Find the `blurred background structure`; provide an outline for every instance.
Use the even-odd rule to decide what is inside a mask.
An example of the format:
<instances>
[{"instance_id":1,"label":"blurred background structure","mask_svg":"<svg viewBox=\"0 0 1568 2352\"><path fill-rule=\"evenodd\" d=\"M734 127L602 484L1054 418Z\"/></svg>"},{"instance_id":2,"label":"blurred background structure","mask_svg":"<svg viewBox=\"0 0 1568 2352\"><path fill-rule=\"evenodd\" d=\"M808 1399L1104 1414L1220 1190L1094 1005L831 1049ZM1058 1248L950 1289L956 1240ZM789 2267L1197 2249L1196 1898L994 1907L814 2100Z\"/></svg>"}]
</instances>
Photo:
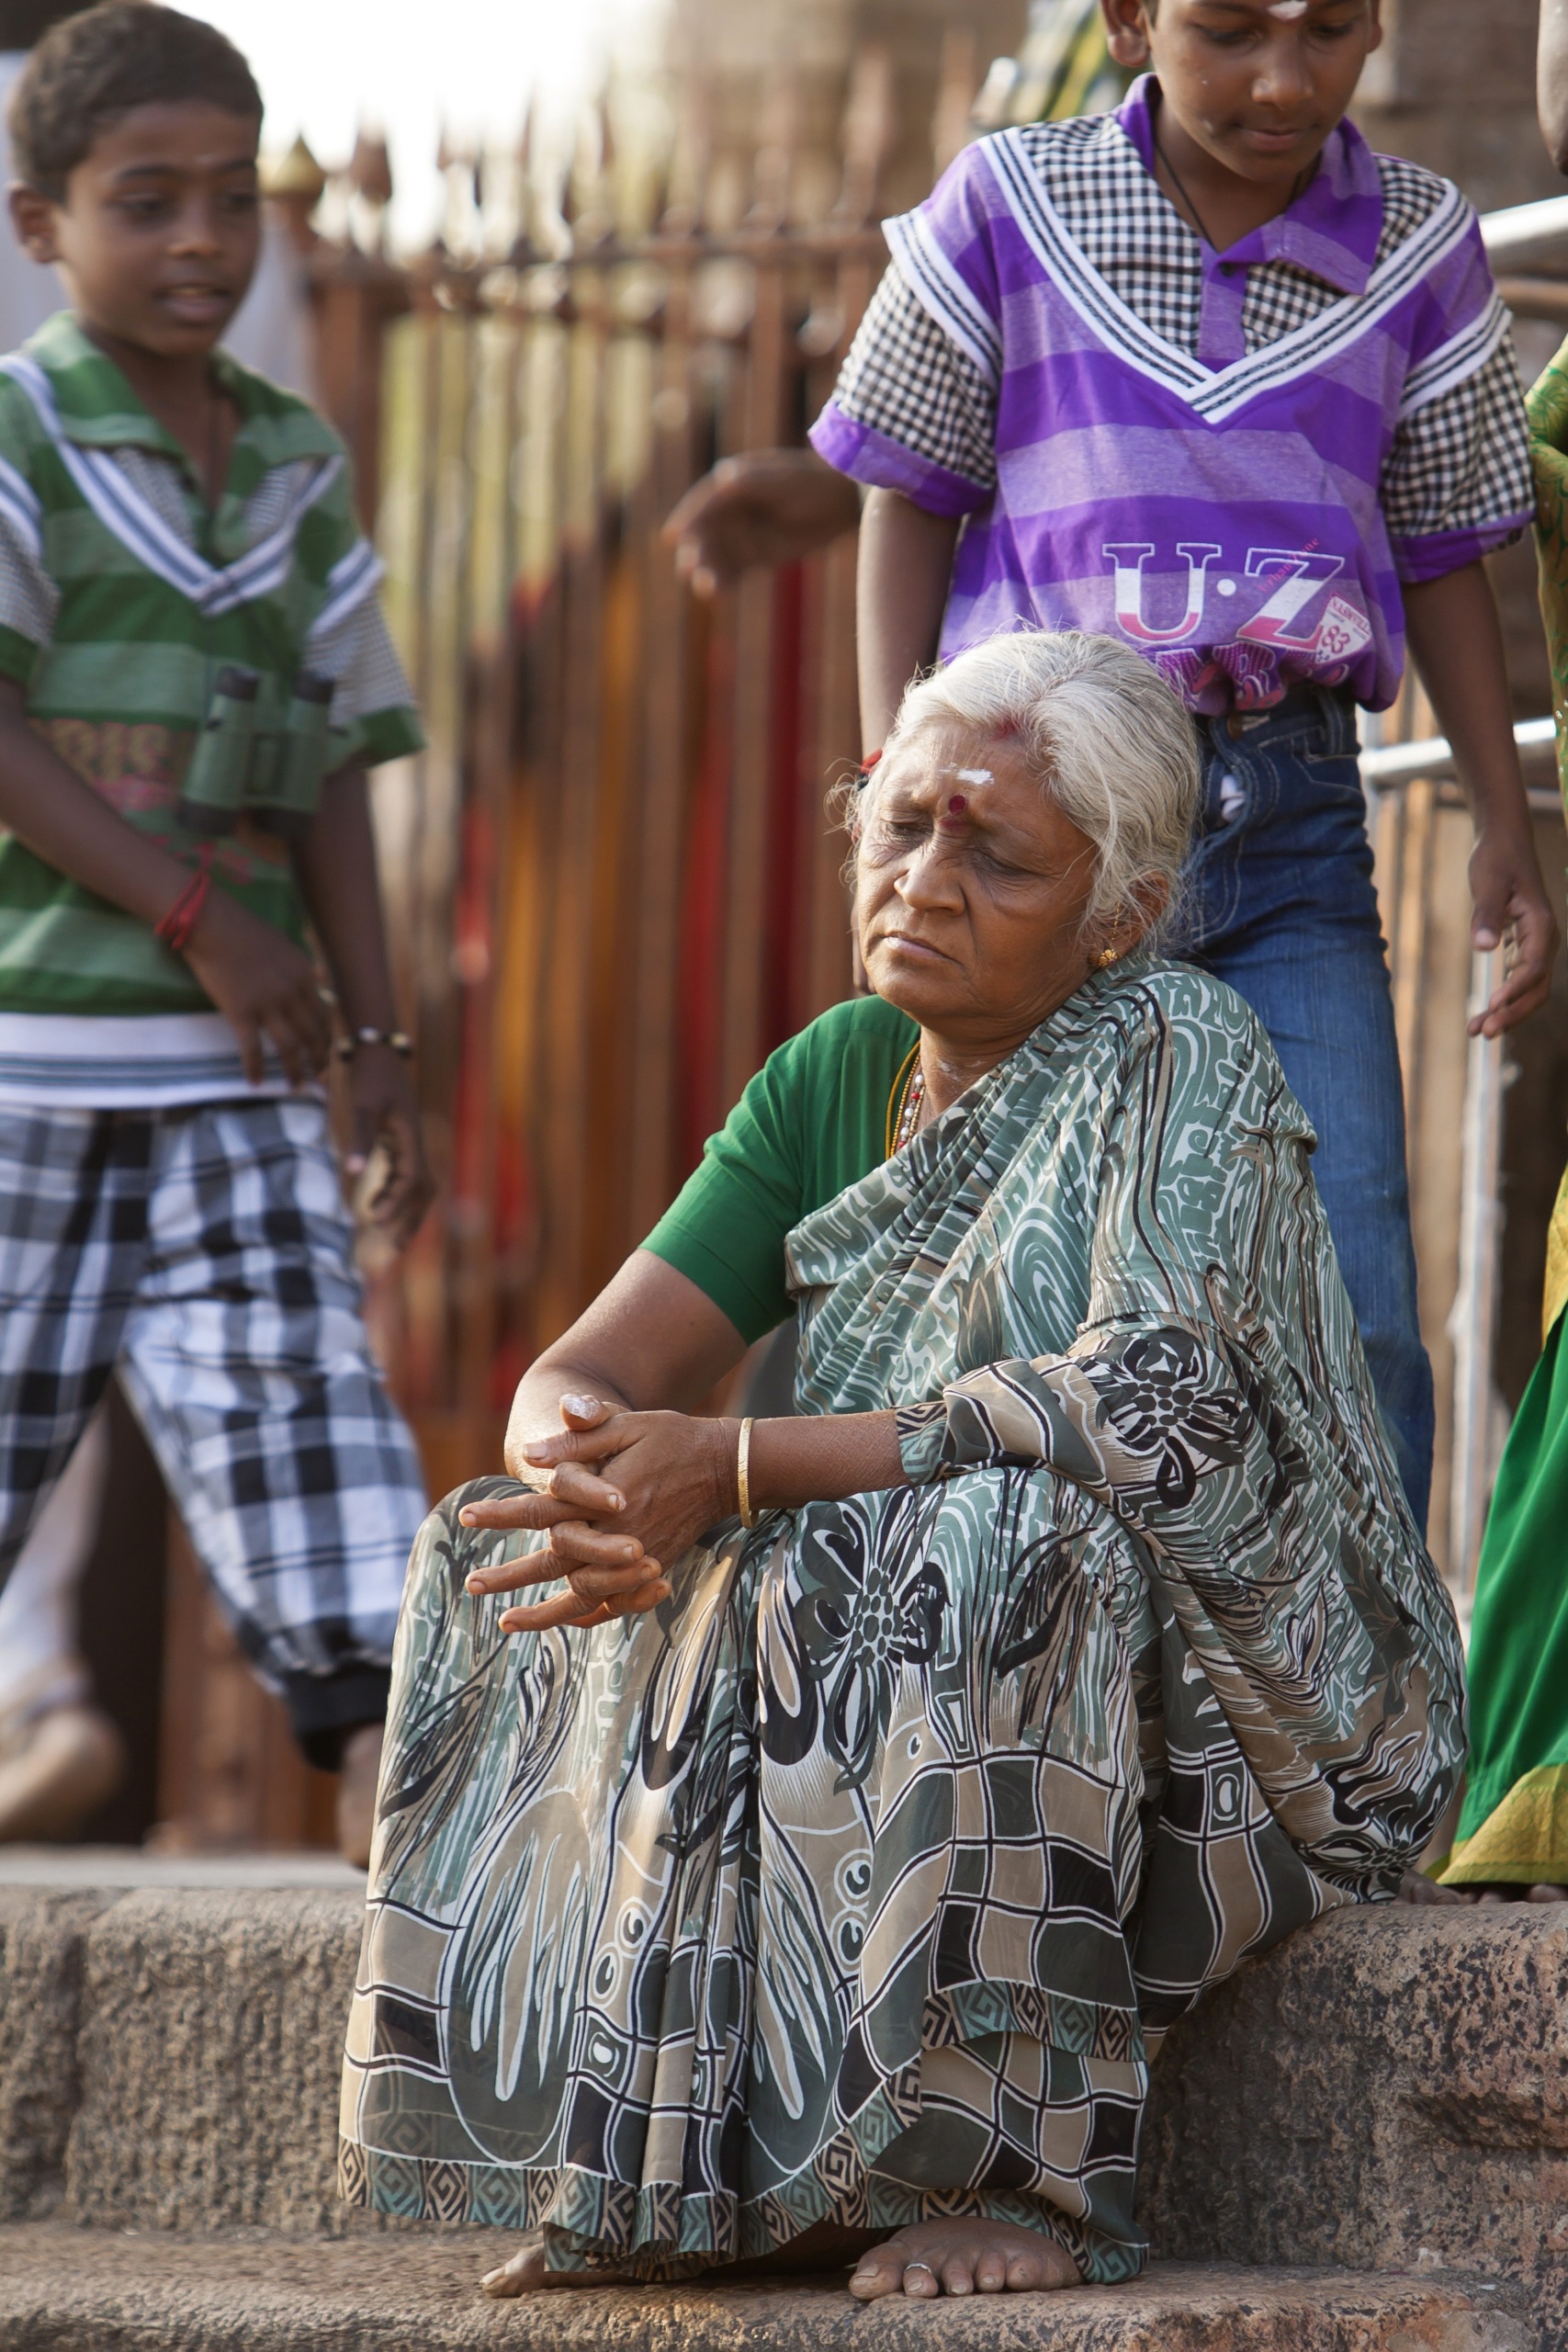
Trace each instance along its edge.
<instances>
[{"instance_id":1,"label":"blurred background structure","mask_svg":"<svg viewBox=\"0 0 1568 2352\"><path fill-rule=\"evenodd\" d=\"M963 141L998 124L1116 103L1091 1L936 0L687 0L618 34L592 99L566 113L491 65L489 129L453 127L423 153L370 133L332 150L296 85L268 80L289 7L194 2L253 50L269 96L270 199L309 292L318 395L354 447L362 508L386 559L388 608L428 724L430 750L378 778L380 843L440 1201L405 1261L369 1266L378 1343L422 1440L433 1493L493 1466L514 1379L650 1227L767 1051L850 988L841 846L824 812L824 790L856 757L852 541L699 605L679 585L659 526L687 486L727 452L804 439L886 259L878 219L918 200ZM1474 1565L1453 1463L1483 1486L1539 1347L1540 1271L1568 1118L1568 989L1486 1069L1467 1050L1469 820L1451 784L1420 775L1380 798L1373 823L1405 1066L1424 1326L1438 1375L1439 1431L1433 1546L1461 1595ZM89 1586L85 1647L137 1761L132 1783L88 1835L217 1845L331 1843L327 1787L304 1770L206 1598L127 1413L116 1408L112 1501ZM1359 109L1371 141L1451 174L1483 210L1561 193L1533 122L1534 0L1383 0L1388 31ZM1551 708L1529 547L1498 560L1518 718ZM1568 325L1568 273L1538 268L1510 286L1525 375L1536 373ZM1415 689L1378 731L1385 741L1435 732ZM389 36L386 12L339 0L360 51ZM1562 820L1541 797L1542 865L1562 891ZM1495 1113L1481 1144L1464 1141L1480 1087ZM429 19L408 9L406 37L429 52Z\"/></svg>"}]
</instances>

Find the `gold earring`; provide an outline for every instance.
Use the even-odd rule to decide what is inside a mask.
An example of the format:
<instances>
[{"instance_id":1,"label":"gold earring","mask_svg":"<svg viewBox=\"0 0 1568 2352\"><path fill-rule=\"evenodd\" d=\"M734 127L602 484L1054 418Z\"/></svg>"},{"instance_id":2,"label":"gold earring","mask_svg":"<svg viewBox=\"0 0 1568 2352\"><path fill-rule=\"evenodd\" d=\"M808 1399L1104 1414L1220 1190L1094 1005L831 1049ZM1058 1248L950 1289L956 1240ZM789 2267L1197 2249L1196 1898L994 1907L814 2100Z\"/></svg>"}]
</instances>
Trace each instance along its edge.
<instances>
[{"instance_id":1,"label":"gold earring","mask_svg":"<svg viewBox=\"0 0 1568 2352\"><path fill-rule=\"evenodd\" d=\"M1118 959L1119 950L1113 945L1109 945L1094 959L1094 968L1101 970L1106 969Z\"/></svg>"}]
</instances>

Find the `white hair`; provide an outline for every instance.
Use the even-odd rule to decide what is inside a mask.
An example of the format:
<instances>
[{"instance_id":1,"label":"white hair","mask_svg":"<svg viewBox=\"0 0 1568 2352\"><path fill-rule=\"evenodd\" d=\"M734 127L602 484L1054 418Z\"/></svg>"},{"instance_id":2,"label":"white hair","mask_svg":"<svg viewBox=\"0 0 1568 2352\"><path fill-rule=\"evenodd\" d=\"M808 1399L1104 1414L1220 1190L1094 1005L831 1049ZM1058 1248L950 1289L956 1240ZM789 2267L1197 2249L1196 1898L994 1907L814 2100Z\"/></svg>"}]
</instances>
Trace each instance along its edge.
<instances>
[{"instance_id":1,"label":"white hair","mask_svg":"<svg viewBox=\"0 0 1568 2352\"><path fill-rule=\"evenodd\" d=\"M1119 920L1147 926L1152 896L1163 891L1167 908L1153 932L1168 930L1198 807L1201 771L1195 729L1187 711L1156 670L1140 655L1108 637L1079 632L1014 631L998 634L910 684L886 741L889 752L936 723L957 723L982 737L1011 741L1056 807L1095 844L1096 876L1084 922L1113 929Z\"/></svg>"}]
</instances>

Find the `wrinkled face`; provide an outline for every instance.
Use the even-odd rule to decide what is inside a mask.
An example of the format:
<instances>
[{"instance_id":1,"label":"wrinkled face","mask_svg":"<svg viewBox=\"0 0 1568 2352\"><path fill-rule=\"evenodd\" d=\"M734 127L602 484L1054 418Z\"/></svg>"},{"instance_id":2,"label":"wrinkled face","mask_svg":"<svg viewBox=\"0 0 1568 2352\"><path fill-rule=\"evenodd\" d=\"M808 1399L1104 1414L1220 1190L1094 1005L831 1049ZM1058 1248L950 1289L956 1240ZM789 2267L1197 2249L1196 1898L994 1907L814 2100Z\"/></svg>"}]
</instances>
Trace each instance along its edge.
<instances>
[{"instance_id":1,"label":"wrinkled face","mask_svg":"<svg viewBox=\"0 0 1568 2352\"><path fill-rule=\"evenodd\" d=\"M202 102L186 101L137 107L108 126L70 175L63 205L28 188L15 188L9 201L18 238L33 259L59 265L77 311L95 328L168 357L207 352L219 342L248 288L256 263L260 228L256 153L260 123Z\"/></svg>"},{"instance_id":2,"label":"wrinkled face","mask_svg":"<svg viewBox=\"0 0 1568 2352\"><path fill-rule=\"evenodd\" d=\"M935 1033L978 1045L1020 1041L1081 984L1105 939L1085 933L1085 916L1098 869L1095 844L1055 807L1013 747L951 724L931 725L888 752L868 785L856 859L856 920L863 957L874 991Z\"/></svg>"},{"instance_id":3,"label":"wrinkled face","mask_svg":"<svg viewBox=\"0 0 1568 2352\"><path fill-rule=\"evenodd\" d=\"M1194 142L1243 180L1289 184L1314 164L1325 141L1348 106L1367 55L1382 41L1377 0L1161 0L1152 22L1140 0L1104 0L1112 51L1125 65L1154 67L1164 103Z\"/></svg>"}]
</instances>

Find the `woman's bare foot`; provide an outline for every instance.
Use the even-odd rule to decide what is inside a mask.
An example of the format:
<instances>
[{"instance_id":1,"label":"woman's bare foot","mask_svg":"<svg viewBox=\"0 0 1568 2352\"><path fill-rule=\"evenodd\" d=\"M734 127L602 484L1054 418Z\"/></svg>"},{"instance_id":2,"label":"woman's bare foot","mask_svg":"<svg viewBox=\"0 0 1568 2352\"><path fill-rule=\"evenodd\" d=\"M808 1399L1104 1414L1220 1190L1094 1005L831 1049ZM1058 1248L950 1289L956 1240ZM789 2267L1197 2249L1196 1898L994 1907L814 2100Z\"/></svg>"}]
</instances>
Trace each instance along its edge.
<instances>
[{"instance_id":1,"label":"woman's bare foot","mask_svg":"<svg viewBox=\"0 0 1568 2352\"><path fill-rule=\"evenodd\" d=\"M1467 1896L1458 1889L1446 1886L1416 1869L1404 1872L1395 1900L1402 1903L1418 1905L1450 1905L1467 1900Z\"/></svg>"},{"instance_id":2,"label":"woman's bare foot","mask_svg":"<svg viewBox=\"0 0 1568 2352\"><path fill-rule=\"evenodd\" d=\"M484 2274L479 2283L485 2295L499 2299L513 2299L544 2288L596 2287L625 2283L624 2274L611 2270L547 2272L546 2243L541 2232L530 2233L521 2247L507 2262Z\"/></svg>"},{"instance_id":3,"label":"woman's bare foot","mask_svg":"<svg viewBox=\"0 0 1568 2352\"><path fill-rule=\"evenodd\" d=\"M1048 2236L1022 2226L986 2220L938 2220L913 2223L862 2255L849 2283L851 2294L865 2301L899 2292L915 2299L1066 2288L1082 2283L1076 2265L1064 2247Z\"/></svg>"},{"instance_id":4,"label":"woman's bare foot","mask_svg":"<svg viewBox=\"0 0 1568 2352\"><path fill-rule=\"evenodd\" d=\"M510 2299L531 2291L544 2284L545 2251L542 2239L532 2233L519 2250L504 2263L483 2274L480 2280L481 2291L489 2297Z\"/></svg>"}]
</instances>

